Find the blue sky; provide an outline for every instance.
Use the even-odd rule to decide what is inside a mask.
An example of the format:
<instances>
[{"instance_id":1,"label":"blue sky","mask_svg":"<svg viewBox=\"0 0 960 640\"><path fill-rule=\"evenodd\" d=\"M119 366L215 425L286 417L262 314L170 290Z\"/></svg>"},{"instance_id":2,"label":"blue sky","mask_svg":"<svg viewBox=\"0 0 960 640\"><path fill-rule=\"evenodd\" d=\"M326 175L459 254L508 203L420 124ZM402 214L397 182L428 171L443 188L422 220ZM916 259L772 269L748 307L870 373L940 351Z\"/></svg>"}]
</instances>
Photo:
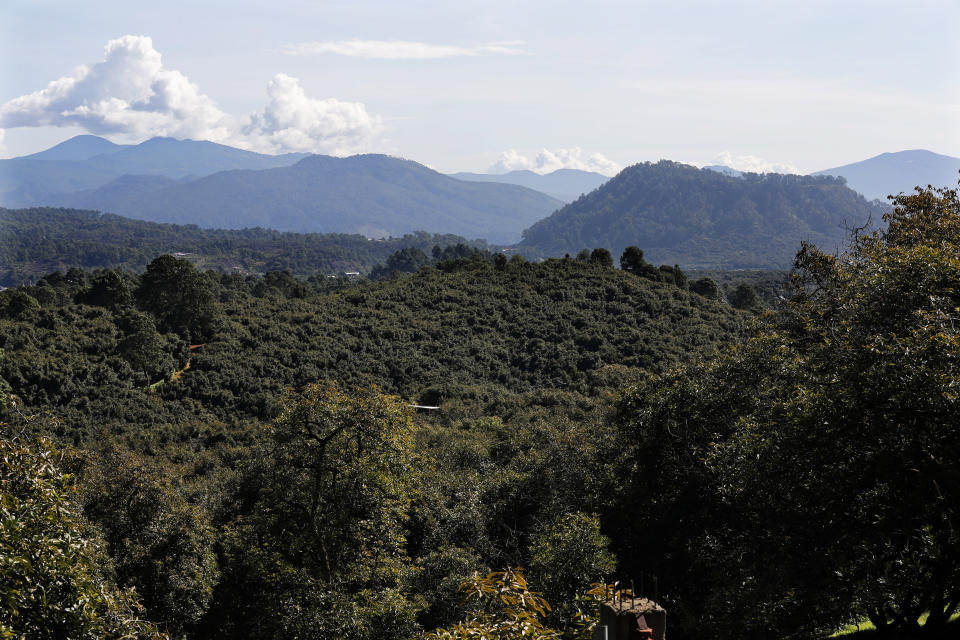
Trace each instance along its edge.
<instances>
[{"instance_id":1,"label":"blue sky","mask_svg":"<svg viewBox=\"0 0 960 640\"><path fill-rule=\"evenodd\" d=\"M204 138L271 153L289 150L342 154L375 151L411 158L442 171L575 167L611 172L632 163L663 158L703 164L721 161L743 169L815 171L895 150L921 148L960 157L960 3L955 0L754 2L502 2L234 1L183 2L7 0L0 10L0 151L5 157L35 152L78 133L91 132L119 142L136 142L153 135Z\"/></svg>"}]
</instances>

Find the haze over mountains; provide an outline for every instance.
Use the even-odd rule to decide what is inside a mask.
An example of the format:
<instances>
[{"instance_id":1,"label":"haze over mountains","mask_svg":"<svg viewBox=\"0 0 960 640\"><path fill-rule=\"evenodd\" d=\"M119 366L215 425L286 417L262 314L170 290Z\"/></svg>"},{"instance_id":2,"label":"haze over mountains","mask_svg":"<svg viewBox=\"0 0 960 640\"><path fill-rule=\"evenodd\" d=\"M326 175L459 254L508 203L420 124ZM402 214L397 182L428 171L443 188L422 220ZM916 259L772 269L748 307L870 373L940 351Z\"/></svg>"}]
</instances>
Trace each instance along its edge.
<instances>
[{"instance_id":1,"label":"haze over mountains","mask_svg":"<svg viewBox=\"0 0 960 640\"><path fill-rule=\"evenodd\" d=\"M541 174L528 170L516 170L503 174L489 174L464 172L448 174L459 180L481 182L496 182L519 185L545 193L563 202L568 203L574 201L582 195L592 191L607 181L610 177L594 172L573 169L559 169L546 174Z\"/></svg>"},{"instance_id":2,"label":"haze over mountains","mask_svg":"<svg viewBox=\"0 0 960 640\"><path fill-rule=\"evenodd\" d=\"M171 138L153 138L136 145L118 145L97 136L84 135L75 137L39 153L0 161L0 206L27 206L51 204L54 196L62 196L71 192L94 189L126 174L146 174L171 178L200 177L220 171L235 169L265 169L293 164L309 154L286 154L276 156L251 152L206 141L178 140Z\"/></svg>"},{"instance_id":3,"label":"haze over mountains","mask_svg":"<svg viewBox=\"0 0 960 640\"><path fill-rule=\"evenodd\" d=\"M344 158L303 154L265 155L204 141L153 138L137 145L121 145L85 134L30 156L0 161L0 205L9 207L58 206L106 211L136 219L230 229L261 227L295 232L360 233L369 237L398 236L420 230L483 239L499 244L515 244L525 234L522 246L538 255L561 255L603 245L616 254L630 244L642 247L653 261L701 267L786 267L801 239L836 247L844 241L847 228L880 215L880 209L857 197L856 190L872 200L920 184L955 185L960 159L920 150L890 153L815 174L844 176L845 182L790 176L743 174L728 167L709 166L704 171L670 162L634 165L612 179L594 172L563 169L544 175L525 170L499 174L461 173L446 176L412 161L372 153Z\"/></svg>"},{"instance_id":4,"label":"haze over mountains","mask_svg":"<svg viewBox=\"0 0 960 640\"><path fill-rule=\"evenodd\" d=\"M870 199L878 199L885 200L888 195L895 195L901 192L910 193L915 186L956 187L960 168L960 158L943 155L920 149L881 154L866 160L816 172L810 175L824 175L843 176L847 181L847 185Z\"/></svg>"},{"instance_id":5,"label":"haze over mountains","mask_svg":"<svg viewBox=\"0 0 960 640\"><path fill-rule=\"evenodd\" d=\"M112 183L90 197L83 205L141 219L222 228L266 227L283 231L359 233L372 237L395 236L428 229L505 244L519 240L521 230L558 208L562 203L542 193L514 185L487 183L467 183L450 178L412 161L380 155L361 155L344 158L317 155L308 157L291 166L259 171L243 170L221 172L189 182L169 184L158 189L122 197L124 184ZM67 200L54 204L72 204Z\"/></svg>"}]
</instances>

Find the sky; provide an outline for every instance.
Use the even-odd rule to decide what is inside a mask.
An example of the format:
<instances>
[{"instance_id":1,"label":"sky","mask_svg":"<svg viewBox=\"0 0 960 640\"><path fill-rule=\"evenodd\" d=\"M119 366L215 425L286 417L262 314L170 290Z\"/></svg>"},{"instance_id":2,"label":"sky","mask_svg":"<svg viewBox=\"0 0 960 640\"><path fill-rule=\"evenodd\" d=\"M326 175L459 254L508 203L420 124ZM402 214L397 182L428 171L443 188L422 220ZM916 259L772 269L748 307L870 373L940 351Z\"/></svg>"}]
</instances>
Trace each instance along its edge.
<instances>
[{"instance_id":1,"label":"sky","mask_svg":"<svg viewBox=\"0 0 960 640\"><path fill-rule=\"evenodd\" d=\"M338 155L379 152L412 159L444 172L576 168L612 174L626 165L663 158L700 165L721 163L742 170L807 173L862 160L884 152L920 148L960 157L960 0L704 1L459 1L157 0L5 0L0 10L0 158L30 154L84 132L121 143L135 143L157 135L208 140L268 153L303 151Z\"/></svg>"}]
</instances>

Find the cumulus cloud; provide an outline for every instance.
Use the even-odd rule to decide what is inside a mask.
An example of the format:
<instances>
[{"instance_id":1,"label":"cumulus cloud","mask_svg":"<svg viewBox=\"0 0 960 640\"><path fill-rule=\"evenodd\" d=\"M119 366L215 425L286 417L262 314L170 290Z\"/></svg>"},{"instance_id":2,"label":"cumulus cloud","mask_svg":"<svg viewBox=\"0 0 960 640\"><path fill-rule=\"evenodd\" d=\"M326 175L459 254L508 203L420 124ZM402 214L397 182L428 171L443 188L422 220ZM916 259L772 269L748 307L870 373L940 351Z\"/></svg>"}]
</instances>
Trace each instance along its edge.
<instances>
[{"instance_id":1,"label":"cumulus cloud","mask_svg":"<svg viewBox=\"0 0 960 640\"><path fill-rule=\"evenodd\" d=\"M563 168L597 172L608 176L612 176L621 170L622 166L598 153L585 157L582 151L578 146L573 148L552 150L543 149L532 159L512 149L503 152L498 160L490 169L489 173L500 173L523 169L531 170L541 174L545 174Z\"/></svg>"},{"instance_id":2,"label":"cumulus cloud","mask_svg":"<svg viewBox=\"0 0 960 640\"><path fill-rule=\"evenodd\" d=\"M382 130L381 118L367 113L363 103L308 98L295 78L280 73L268 84L268 106L254 114L239 116L224 112L181 72L164 68L150 37L127 35L107 43L103 62L77 68L72 74L50 82L46 88L14 99L0 106L0 127L77 126L97 135L113 135L129 140L158 136L203 139L264 152L297 151L345 154L367 149Z\"/></svg>"},{"instance_id":3,"label":"cumulus cloud","mask_svg":"<svg viewBox=\"0 0 960 640\"><path fill-rule=\"evenodd\" d=\"M290 55L306 55L327 54L376 59L432 59L456 57L490 55L525 55L524 41L493 42L473 47L435 44L397 40L389 41L352 39L339 41L317 41L293 44L284 48L283 52Z\"/></svg>"},{"instance_id":4,"label":"cumulus cloud","mask_svg":"<svg viewBox=\"0 0 960 640\"><path fill-rule=\"evenodd\" d=\"M241 131L258 148L276 152L287 150L302 151L313 151L319 147L332 154L347 154L356 149L370 147L383 129L380 116L370 116L362 103L339 101L335 99L314 99L307 97L298 79L279 73L268 85L269 103L264 110L252 115L249 124Z\"/></svg>"},{"instance_id":5,"label":"cumulus cloud","mask_svg":"<svg viewBox=\"0 0 960 640\"><path fill-rule=\"evenodd\" d=\"M714 158L714 164L720 164L742 172L757 173L801 174L798 168L791 164L774 162L752 155L735 155L728 151L723 151Z\"/></svg>"}]
</instances>

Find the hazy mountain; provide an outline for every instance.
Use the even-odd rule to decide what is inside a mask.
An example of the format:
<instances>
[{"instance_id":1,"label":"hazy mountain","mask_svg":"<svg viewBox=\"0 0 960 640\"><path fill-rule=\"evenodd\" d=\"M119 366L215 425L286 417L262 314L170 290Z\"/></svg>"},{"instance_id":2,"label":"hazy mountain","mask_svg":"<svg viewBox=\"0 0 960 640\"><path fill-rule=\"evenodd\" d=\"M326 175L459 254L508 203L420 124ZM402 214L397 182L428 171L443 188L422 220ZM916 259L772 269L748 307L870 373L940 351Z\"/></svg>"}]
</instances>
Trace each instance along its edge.
<instances>
[{"instance_id":1,"label":"hazy mountain","mask_svg":"<svg viewBox=\"0 0 960 640\"><path fill-rule=\"evenodd\" d=\"M885 200L887 195L895 195L901 192L910 193L915 186L957 187L960 168L960 159L923 150L908 150L898 152L884 153L866 160L816 172L810 175L824 175L841 176L845 178L849 187L861 193L869 199L878 199Z\"/></svg>"},{"instance_id":2,"label":"hazy mountain","mask_svg":"<svg viewBox=\"0 0 960 640\"><path fill-rule=\"evenodd\" d=\"M128 145L119 145L97 136L89 135L78 135L43 151L20 157L24 159L51 161L76 161L85 160L101 154L114 153L130 146Z\"/></svg>"},{"instance_id":3,"label":"hazy mountain","mask_svg":"<svg viewBox=\"0 0 960 640\"><path fill-rule=\"evenodd\" d=\"M128 202L133 201L147 194L165 187L180 183L189 181L189 179L180 180L160 175L131 175L127 174L115 179L97 188L53 195L45 198L47 206L64 206L80 209L114 209L121 208Z\"/></svg>"},{"instance_id":4,"label":"hazy mountain","mask_svg":"<svg viewBox=\"0 0 960 640\"><path fill-rule=\"evenodd\" d=\"M723 165L709 165L702 167L702 169L714 171L728 176L735 177L739 177L743 175L743 172L739 171L727 166Z\"/></svg>"},{"instance_id":5,"label":"hazy mountain","mask_svg":"<svg viewBox=\"0 0 960 640\"><path fill-rule=\"evenodd\" d=\"M222 228L266 227L283 231L361 233L370 236L396 236L419 230L487 239L498 244L519 241L521 230L560 207L562 203L544 194L516 185L464 182L436 172L415 162L379 155L364 155L341 158L317 155L306 158L292 166L257 171L247 170L224 171L202 178L170 184L154 183L141 176L128 176L96 190L58 197L56 205L94 208L139 219Z\"/></svg>"},{"instance_id":6,"label":"hazy mountain","mask_svg":"<svg viewBox=\"0 0 960 640\"><path fill-rule=\"evenodd\" d=\"M617 257L630 244L642 248L648 261L700 268L788 268L802 240L809 240L830 251L845 243L848 229L878 218L882 205L868 202L837 178L771 174L746 174L738 178L669 161L632 165L591 194L563 208L524 231L523 245L534 247L554 255L573 254L583 248L606 247Z\"/></svg>"},{"instance_id":7,"label":"hazy mountain","mask_svg":"<svg viewBox=\"0 0 960 640\"><path fill-rule=\"evenodd\" d=\"M115 152L92 157L87 160L90 165L114 172L118 175L127 174L138 174L161 175L173 178L192 176L200 177L222 171L234 169L265 169L291 165L310 154L293 153L272 155L251 152L207 141L179 140L172 138L155 137L140 144L124 148Z\"/></svg>"},{"instance_id":8,"label":"hazy mountain","mask_svg":"<svg viewBox=\"0 0 960 640\"><path fill-rule=\"evenodd\" d=\"M502 174L486 174L462 172L449 175L457 179L474 182L495 182L523 186L549 195L563 202L572 202L584 194L591 192L610 178L599 173L570 169L560 169L543 175L527 170L517 170Z\"/></svg>"},{"instance_id":9,"label":"hazy mountain","mask_svg":"<svg viewBox=\"0 0 960 640\"><path fill-rule=\"evenodd\" d=\"M287 154L274 156L246 151L206 141L178 140L171 138L154 138L136 145L117 145L100 137L84 135L75 137L40 153L0 161L0 205L19 206L60 203L64 193L95 189L125 174L144 174L178 179L190 176L199 177L230 169L264 169L291 165L309 154Z\"/></svg>"}]
</instances>

